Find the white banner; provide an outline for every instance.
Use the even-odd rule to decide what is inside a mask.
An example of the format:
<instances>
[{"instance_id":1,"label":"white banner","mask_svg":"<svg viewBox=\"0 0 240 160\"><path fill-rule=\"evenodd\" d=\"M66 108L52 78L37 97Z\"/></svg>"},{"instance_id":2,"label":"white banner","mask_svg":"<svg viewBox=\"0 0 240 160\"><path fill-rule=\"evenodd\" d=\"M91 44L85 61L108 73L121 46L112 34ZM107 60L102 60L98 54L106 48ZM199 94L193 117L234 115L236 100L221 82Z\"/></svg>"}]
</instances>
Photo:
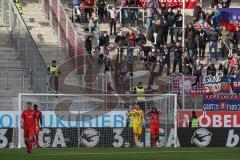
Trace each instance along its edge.
<instances>
[{"instance_id":1,"label":"white banner","mask_svg":"<svg viewBox=\"0 0 240 160\"><path fill-rule=\"evenodd\" d=\"M43 114L42 118L42 126L45 127L69 128L80 127L126 127L127 111L112 111L107 113L97 112L91 113L93 112L89 112L89 114L84 114L82 117L80 114L60 115L57 114L53 111L45 111L41 113ZM16 111L0 111L0 128L16 128L18 124L19 120L19 113Z\"/></svg>"}]
</instances>

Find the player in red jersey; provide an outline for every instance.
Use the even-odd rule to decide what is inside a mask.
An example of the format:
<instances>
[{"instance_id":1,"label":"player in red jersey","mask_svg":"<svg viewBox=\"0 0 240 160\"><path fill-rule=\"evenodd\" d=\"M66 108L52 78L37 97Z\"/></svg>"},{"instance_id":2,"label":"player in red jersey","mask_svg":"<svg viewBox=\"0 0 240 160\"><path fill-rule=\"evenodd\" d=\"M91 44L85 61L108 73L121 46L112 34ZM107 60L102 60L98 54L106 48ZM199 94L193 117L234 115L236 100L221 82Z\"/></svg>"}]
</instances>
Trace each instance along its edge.
<instances>
[{"instance_id":1,"label":"player in red jersey","mask_svg":"<svg viewBox=\"0 0 240 160\"><path fill-rule=\"evenodd\" d=\"M150 131L153 144L153 147L156 147L157 140L159 136L159 131L160 125L159 120L160 112L154 107L145 114L150 115Z\"/></svg>"},{"instance_id":2,"label":"player in red jersey","mask_svg":"<svg viewBox=\"0 0 240 160\"><path fill-rule=\"evenodd\" d=\"M39 109L38 111L38 105L36 104L34 105L33 106L33 107L36 117L37 122L35 130L34 141L34 145L37 146L38 144L38 136L41 129L42 123L42 113Z\"/></svg>"},{"instance_id":3,"label":"player in red jersey","mask_svg":"<svg viewBox=\"0 0 240 160\"><path fill-rule=\"evenodd\" d=\"M30 153L31 153L32 149L33 142L33 138L36 126L36 117L35 113L32 108L32 104L31 102L27 102L26 107L27 108L23 110L21 116L21 126L24 130L24 141L27 148L27 152Z\"/></svg>"}]
</instances>

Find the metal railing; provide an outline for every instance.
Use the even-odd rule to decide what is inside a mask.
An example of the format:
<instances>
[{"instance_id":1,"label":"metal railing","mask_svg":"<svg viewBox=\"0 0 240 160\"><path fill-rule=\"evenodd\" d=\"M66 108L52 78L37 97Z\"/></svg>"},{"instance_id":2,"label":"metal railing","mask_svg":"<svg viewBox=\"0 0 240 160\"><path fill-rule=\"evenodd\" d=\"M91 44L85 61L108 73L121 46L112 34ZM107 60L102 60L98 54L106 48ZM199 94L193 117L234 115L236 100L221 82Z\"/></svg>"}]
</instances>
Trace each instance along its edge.
<instances>
[{"instance_id":1,"label":"metal railing","mask_svg":"<svg viewBox=\"0 0 240 160\"><path fill-rule=\"evenodd\" d=\"M69 59L74 58L73 64L75 69L76 68L83 62L76 57L84 54L84 48L82 40L75 29L64 8L60 0L39 0L47 17L49 20L50 24L53 28L59 39L63 48L64 53L65 53L67 58Z\"/></svg>"},{"instance_id":2,"label":"metal railing","mask_svg":"<svg viewBox=\"0 0 240 160\"><path fill-rule=\"evenodd\" d=\"M17 91L24 93L32 89L32 73L30 68L20 68L8 67L2 68L1 66L0 71L0 89L10 90Z\"/></svg>"},{"instance_id":3,"label":"metal railing","mask_svg":"<svg viewBox=\"0 0 240 160\"><path fill-rule=\"evenodd\" d=\"M23 67L31 69L32 75L32 88L34 92L43 93L47 92L47 68L37 47L22 17L19 13L17 9L13 0L0 0L0 17L5 25L9 26L10 34L10 38L12 47L15 49L17 57L20 60Z\"/></svg>"}]
</instances>

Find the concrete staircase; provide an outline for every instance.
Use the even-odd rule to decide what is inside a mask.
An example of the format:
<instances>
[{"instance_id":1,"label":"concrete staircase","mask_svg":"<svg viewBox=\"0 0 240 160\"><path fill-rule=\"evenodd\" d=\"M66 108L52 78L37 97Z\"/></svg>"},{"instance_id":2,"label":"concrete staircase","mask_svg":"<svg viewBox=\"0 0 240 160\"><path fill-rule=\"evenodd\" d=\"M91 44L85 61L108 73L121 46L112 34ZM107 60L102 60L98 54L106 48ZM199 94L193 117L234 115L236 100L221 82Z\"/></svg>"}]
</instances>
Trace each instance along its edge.
<instances>
[{"instance_id":1,"label":"concrete staircase","mask_svg":"<svg viewBox=\"0 0 240 160\"><path fill-rule=\"evenodd\" d=\"M23 0L23 12L22 16L38 48L46 64L46 67L50 65L52 60L57 60L59 65L65 62L66 57L61 49L61 45L56 34L53 29L50 25L48 20L44 12L42 7L37 0L33 0L27 1L29 0Z\"/></svg>"},{"instance_id":2,"label":"concrete staircase","mask_svg":"<svg viewBox=\"0 0 240 160\"><path fill-rule=\"evenodd\" d=\"M40 4L38 0L23 0L23 12L22 16L34 40L47 67L51 65L52 60L56 60L57 62L60 67L65 63L67 59L67 55L64 52L61 45L59 38L50 24L41 4ZM60 85L64 85L65 83L69 85L71 84L74 85L79 84L79 74L78 76L74 70L71 74L72 75L67 76L65 82L64 80L64 84L58 84ZM65 70L68 72L69 68L64 68L61 71L63 77ZM61 93L61 88L60 91Z\"/></svg>"},{"instance_id":3,"label":"concrete staircase","mask_svg":"<svg viewBox=\"0 0 240 160\"><path fill-rule=\"evenodd\" d=\"M31 78L26 76L24 70L21 70L23 67L18 58L15 51L11 46L9 42L9 32L7 27L0 27L0 80L0 111L5 111L14 110L14 106L17 96L18 98L18 93L29 92L31 93L30 79Z\"/></svg>"}]
</instances>

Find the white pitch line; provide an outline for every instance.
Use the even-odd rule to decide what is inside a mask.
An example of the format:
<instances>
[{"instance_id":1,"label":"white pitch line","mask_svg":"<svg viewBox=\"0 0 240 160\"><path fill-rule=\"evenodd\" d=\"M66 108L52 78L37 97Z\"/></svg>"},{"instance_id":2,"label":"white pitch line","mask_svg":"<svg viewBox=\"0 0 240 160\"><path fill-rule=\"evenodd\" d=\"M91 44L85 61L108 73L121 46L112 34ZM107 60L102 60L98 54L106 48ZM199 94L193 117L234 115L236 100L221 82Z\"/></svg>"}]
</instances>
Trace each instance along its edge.
<instances>
[{"instance_id":1,"label":"white pitch line","mask_svg":"<svg viewBox=\"0 0 240 160\"><path fill-rule=\"evenodd\" d=\"M44 156L52 156L69 155L113 155L130 154L151 154L168 153L208 153L210 152L215 153L212 151L153 151L145 152L147 151L143 152L99 152L99 153L97 152L83 153L80 151L76 153L75 152L73 153L56 153L40 154L33 154L31 155Z\"/></svg>"}]
</instances>

